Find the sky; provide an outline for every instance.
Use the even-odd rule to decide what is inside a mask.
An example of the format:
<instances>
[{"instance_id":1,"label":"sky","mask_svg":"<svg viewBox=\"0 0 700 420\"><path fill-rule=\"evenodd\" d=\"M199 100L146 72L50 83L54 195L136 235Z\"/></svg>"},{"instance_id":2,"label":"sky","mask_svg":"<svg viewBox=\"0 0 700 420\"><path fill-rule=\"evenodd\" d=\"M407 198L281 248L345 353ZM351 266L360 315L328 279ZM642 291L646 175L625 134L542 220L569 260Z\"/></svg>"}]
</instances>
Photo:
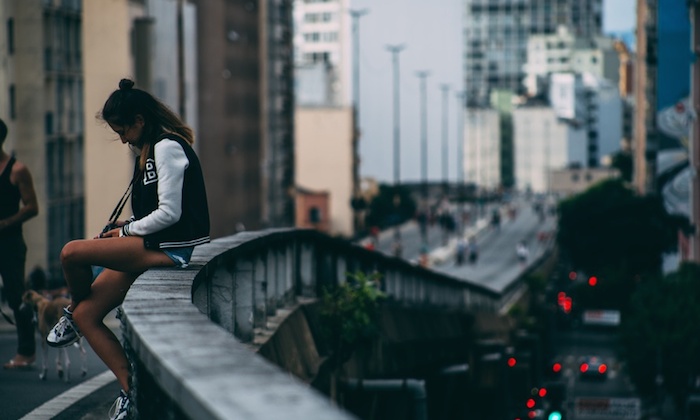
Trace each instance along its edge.
<instances>
[{"instance_id":1,"label":"sky","mask_svg":"<svg viewBox=\"0 0 700 420\"><path fill-rule=\"evenodd\" d=\"M393 73L391 53L386 49L387 45L403 44L405 48L399 55L399 79L401 163L401 182L421 180L421 108L420 81L415 72L426 70L430 72L426 82L426 108L428 155L428 179L442 180L443 117L447 119L448 163L448 179L457 180L457 147L458 119L456 94L462 87L462 0L427 1L423 0L352 0L352 9L365 9L369 12L359 19L360 85L359 122L361 133L359 150L361 175L375 178L382 182L392 182L394 177L393 121ZM605 32L634 31L636 0L604 0L603 23ZM447 106L444 110L441 87L444 83L450 85Z\"/></svg>"}]
</instances>

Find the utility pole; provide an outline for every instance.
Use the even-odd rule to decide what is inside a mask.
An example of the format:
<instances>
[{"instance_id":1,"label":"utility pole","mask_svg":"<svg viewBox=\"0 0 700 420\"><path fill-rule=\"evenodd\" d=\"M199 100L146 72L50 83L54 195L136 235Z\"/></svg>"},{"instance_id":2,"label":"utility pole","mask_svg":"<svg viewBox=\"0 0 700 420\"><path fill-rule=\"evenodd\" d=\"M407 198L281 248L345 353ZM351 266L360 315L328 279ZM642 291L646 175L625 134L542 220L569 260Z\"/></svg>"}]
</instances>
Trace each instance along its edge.
<instances>
[{"instance_id":1,"label":"utility pole","mask_svg":"<svg viewBox=\"0 0 700 420\"><path fill-rule=\"evenodd\" d=\"M353 152L353 202L359 202L361 193L360 189L359 168L359 149L358 145L361 131L360 126L360 115L359 111L360 101L360 82L359 59L359 22L360 18L368 13L368 9L355 10L349 10L352 20L353 44L353 132L354 131L352 148ZM360 209L353 207L354 231L358 232L363 224Z\"/></svg>"},{"instance_id":2,"label":"utility pole","mask_svg":"<svg viewBox=\"0 0 700 420\"><path fill-rule=\"evenodd\" d=\"M642 195L646 194L647 180L647 162L646 158L647 140L647 135L646 122L647 112L653 112L653 110L647 110L647 97L646 93L647 81L647 67L646 63L647 55L647 36L646 32L647 16L647 0L637 0L636 37L637 42L636 55L636 59L634 71L634 90L635 100L634 123L634 168L633 183L638 193Z\"/></svg>"},{"instance_id":3,"label":"utility pole","mask_svg":"<svg viewBox=\"0 0 700 420\"><path fill-rule=\"evenodd\" d=\"M428 201L427 158L428 154L427 137L427 99L426 80L430 73L428 70L416 71L416 75L420 80L420 89L421 93L420 97L421 107L421 170L422 192L424 204L427 208Z\"/></svg>"},{"instance_id":4,"label":"utility pole","mask_svg":"<svg viewBox=\"0 0 700 420\"><path fill-rule=\"evenodd\" d=\"M406 47L402 44L396 45L387 45L386 48L392 55L393 73L393 135L394 179L394 189L395 193L393 201L395 214L397 215L397 221L394 234L394 255L400 258L402 247L401 241L400 224L398 221L400 206L400 194L399 187L401 183L400 178L400 112L399 89L399 53Z\"/></svg>"},{"instance_id":5,"label":"utility pole","mask_svg":"<svg viewBox=\"0 0 700 420\"><path fill-rule=\"evenodd\" d=\"M450 86L447 84L441 84L442 98L443 102L442 107L442 164L443 186L443 193L446 197L448 193L448 175L449 177L448 152L448 97Z\"/></svg>"},{"instance_id":6,"label":"utility pole","mask_svg":"<svg viewBox=\"0 0 700 420\"><path fill-rule=\"evenodd\" d=\"M180 117L183 121L186 121L186 94L184 48L184 21L183 16L184 0L178 0L177 3L176 19L177 35L177 53L178 85L178 110Z\"/></svg>"},{"instance_id":7,"label":"utility pole","mask_svg":"<svg viewBox=\"0 0 700 420\"><path fill-rule=\"evenodd\" d=\"M457 107L457 128L456 133L457 145L456 149L457 163L456 167L457 175L457 196L459 200L459 222L461 227L465 220L464 217L464 165L464 123L463 121L465 105L465 100L466 96L464 91L456 91Z\"/></svg>"}]
</instances>

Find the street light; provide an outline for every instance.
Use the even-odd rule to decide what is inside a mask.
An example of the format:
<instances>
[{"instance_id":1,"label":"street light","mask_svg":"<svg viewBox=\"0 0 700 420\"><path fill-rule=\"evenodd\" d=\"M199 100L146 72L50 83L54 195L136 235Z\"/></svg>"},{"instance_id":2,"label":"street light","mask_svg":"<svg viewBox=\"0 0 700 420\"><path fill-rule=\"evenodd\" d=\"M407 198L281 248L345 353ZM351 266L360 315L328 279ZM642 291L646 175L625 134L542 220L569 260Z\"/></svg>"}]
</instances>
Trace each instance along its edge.
<instances>
[{"instance_id":1,"label":"street light","mask_svg":"<svg viewBox=\"0 0 700 420\"><path fill-rule=\"evenodd\" d=\"M360 84L359 79L360 75L359 68L359 22L360 18L368 13L368 9L349 9L352 20L353 42L353 115L354 122L353 133L353 191L354 201L358 201L360 196L359 167L359 156L358 147L360 132L360 115L359 111L360 97ZM354 228L356 232L362 224L359 209L353 207L354 223Z\"/></svg>"},{"instance_id":2,"label":"street light","mask_svg":"<svg viewBox=\"0 0 700 420\"><path fill-rule=\"evenodd\" d=\"M395 213L399 213L399 204L400 168L400 112L399 89L399 53L406 48L402 43L395 45L387 45L386 48L392 55L393 71L393 119L394 173L394 186L395 194L394 201ZM400 225L398 222L395 227L395 231L394 235L395 241L394 247L396 256L400 256L401 252L401 240Z\"/></svg>"},{"instance_id":3,"label":"street light","mask_svg":"<svg viewBox=\"0 0 700 420\"><path fill-rule=\"evenodd\" d=\"M457 154L457 175L458 195L460 202L459 208L460 226L464 221L464 159L464 129L463 125L465 93L464 91L456 91L457 107L457 137Z\"/></svg>"},{"instance_id":4,"label":"street light","mask_svg":"<svg viewBox=\"0 0 700 420\"><path fill-rule=\"evenodd\" d=\"M427 206L428 193L427 176L427 157L428 153L427 140L427 101L426 80L430 73L430 72L426 70L416 71L416 75L420 80L421 88L421 94L420 98L421 102L421 168L422 188L423 198Z\"/></svg>"},{"instance_id":5,"label":"street light","mask_svg":"<svg viewBox=\"0 0 700 420\"><path fill-rule=\"evenodd\" d=\"M442 160L443 186L443 194L447 195L448 185L448 128L448 97L450 86L447 84L441 84L442 97L443 101L442 108Z\"/></svg>"}]
</instances>

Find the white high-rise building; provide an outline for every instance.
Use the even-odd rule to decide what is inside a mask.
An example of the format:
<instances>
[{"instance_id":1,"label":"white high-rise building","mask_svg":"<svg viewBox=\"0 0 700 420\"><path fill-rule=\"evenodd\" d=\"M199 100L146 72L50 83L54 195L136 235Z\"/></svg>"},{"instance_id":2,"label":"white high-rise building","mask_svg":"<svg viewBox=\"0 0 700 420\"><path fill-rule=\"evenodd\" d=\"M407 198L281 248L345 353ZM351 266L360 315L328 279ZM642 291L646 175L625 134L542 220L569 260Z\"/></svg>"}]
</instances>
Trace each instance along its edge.
<instances>
[{"instance_id":1,"label":"white high-rise building","mask_svg":"<svg viewBox=\"0 0 700 420\"><path fill-rule=\"evenodd\" d=\"M616 84L590 73L555 73L550 76L549 102L557 117L570 120L575 124L585 129L587 141L587 157L581 164L588 167L598 167L604 157L620 150L623 134L623 105Z\"/></svg>"},{"instance_id":2,"label":"white high-rise building","mask_svg":"<svg viewBox=\"0 0 700 420\"><path fill-rule=\"evenodd\" d=\"M551 187L551 170L583 165L587 157L587 147L586 130L558 117L553 109L545 104L539 105L527 105L514 109L513 113L515 182L517 189L522 191L545 192Z\"/></svg>"},{"instance_id":3,"label":"white high-rise building","mask_svg":"<svg viewBox=\"0 0 700 420\"><path fill-rule=\"evenodd\" d=\"M527 42L527 61L523 67L525 75L524 83L528 96L535 96L546 92L550 74L565 72L592 73L598 77L608 79L615 83L619 82L619 70L620 60L619 55L615 49L614 39L602 36L586 37L577 37L567 26L558 26L556 34L539 34L531 35Z\"/></svg>"},{"instance_id":4,"label":"white high-rise building","mask_svg":"<svg viewBox=\"0 0 700 420\"><path fill-rule=\"evenodd\" d=\"M501 184L501 136L500 113L496 109L467 108L465 116L465 131L469 133L464 150L465 182L476 184L479 188L489 190L498 188Z\"/></svg>"},{"instance_id":5,"label":"white high-rise building","mask_svg":"<svg viewBox=\"0 0 700 420\"><path fill-rule=\"evenodd\" d=\"M487 106L490 92L493 88L507 89L517 93L523 93L523 66L527 59L527 42L530 36L537 34L555 34L560 24L570 28L576 37L590 38L602 34L602 0L519 0L503 1L481 0L465 0L464 29L465 49L463 70L467 95L467 101L470 106Z\"/></svg>"},{"instance_id":6,"label":"white high-rise building","mask_svg":"<svg viewBox=\"0 0 700 420\"><path fill-rule=\"evenodd\" d=\"M331 105L352 105L351 48L351 31L350 0L295 0L294 5L294 55L297 72L316 72L319 66L325 67L327 77L318 80L319 86L309 85L310 78L305 78L296 82L299 98L309 97L298 91L308 89L316 92L320 90L324 91L324 97L328 97Z\"/></svg>"}]
</instances>

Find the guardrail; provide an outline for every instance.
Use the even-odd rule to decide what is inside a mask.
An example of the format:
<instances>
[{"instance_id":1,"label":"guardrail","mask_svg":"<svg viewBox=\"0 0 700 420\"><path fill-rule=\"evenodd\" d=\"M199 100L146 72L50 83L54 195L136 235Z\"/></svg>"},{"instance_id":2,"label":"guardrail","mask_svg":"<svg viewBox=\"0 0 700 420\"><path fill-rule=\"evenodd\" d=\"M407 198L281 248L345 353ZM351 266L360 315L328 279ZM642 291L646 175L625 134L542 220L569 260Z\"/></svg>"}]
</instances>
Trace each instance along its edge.
<instances>
[{"instance_id":1,"label":"guardrail","mask_svg":"<svg viewBox=\"0 0 700 420\"><path fill-rule=\"evenodd\" d=\"M132 390L139 418L247 419L298 418L348 419L351 415L333 406L327 398L255 353L250 345L257 331L268 328L268 318L302 298L319 296L325 286L344 282L349 271L381 272L381 287L389 298L406 305L436 306L448 310L497 312L511 297L512 288L502 295L490 289L426 269L311 230L282 229L239 233L196 248L189 267L185 269L163 268L149 270L136 280L122 306L122 325L124 344L132 365Z\"/></svg>"}]
</instances>

